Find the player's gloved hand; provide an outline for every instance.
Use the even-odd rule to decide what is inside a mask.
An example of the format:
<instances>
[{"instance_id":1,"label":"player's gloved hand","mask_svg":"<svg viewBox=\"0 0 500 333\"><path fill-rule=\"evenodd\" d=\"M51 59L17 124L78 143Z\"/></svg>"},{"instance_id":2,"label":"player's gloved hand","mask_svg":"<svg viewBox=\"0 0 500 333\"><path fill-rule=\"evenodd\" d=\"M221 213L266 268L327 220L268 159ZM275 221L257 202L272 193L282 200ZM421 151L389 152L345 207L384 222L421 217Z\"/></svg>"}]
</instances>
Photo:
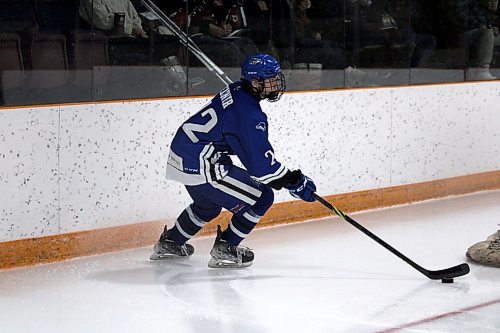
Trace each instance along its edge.
<instances>
[{"instance_id":1,"label":"player's gloved hand","mask_svg":"<svg viewBox=\"0 0 500 333\"><path fill-rule=\"evenodd\" d=\"M296 184L290 185L286 187L289 191L292 196L296 197L308 202L312 202L315 201L313 194L316 190L316 186L312 180L312 179L304 175L298 170L300 174L300 179Z\"/></svg>"}]
</instances>

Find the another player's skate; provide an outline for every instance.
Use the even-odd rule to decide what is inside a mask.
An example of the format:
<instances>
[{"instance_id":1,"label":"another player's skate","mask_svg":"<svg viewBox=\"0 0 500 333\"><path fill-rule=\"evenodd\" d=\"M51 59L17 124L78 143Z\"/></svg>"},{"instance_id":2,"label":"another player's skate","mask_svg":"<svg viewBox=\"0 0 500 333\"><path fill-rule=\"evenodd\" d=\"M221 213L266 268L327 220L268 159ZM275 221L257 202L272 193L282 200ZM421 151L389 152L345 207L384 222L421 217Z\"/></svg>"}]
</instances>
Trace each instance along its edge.
<instances>
[{"instance_id":1,"label":"another player's skate","mask_svg":"<svg viewBox=\"0 0 500 333\"><path fill-rule=\"evenodd\" d=\"M221 239L222 235L221 227L218 226L216 239L212 249L210 253L211 258L208 264L209 268L236 268L247 267L253 264L254 254L250 249L246 247L236 246L232 246L228 244L226 240Z\"/></svg>"},{"instance_id":2,"label":"another player's skate","mask_svg":"<svg viewBox=\"0 0 500 333\"><path fill-rule=\"evenodd\" d=\"M484 265L495 267L500 267L500 229L484 241L479 242L469 247L466 254L468 258L474 261Z\"/></svg>"},{"instance_id":3,"label":"another player's skate","mask_svg":"<svg viewBox=\"0 0 500 333\"><path fill-rule=\"evenodd\" d=\"M187 257L191 256L194 252L194 247L191 245L186 243L182 245L179 245L172 240L168 238L169 232L165 229L159 240L154 246L154 253L150 255L150 260L160 260L169 258L182 257Z\"/></svg>"}]
</instances>

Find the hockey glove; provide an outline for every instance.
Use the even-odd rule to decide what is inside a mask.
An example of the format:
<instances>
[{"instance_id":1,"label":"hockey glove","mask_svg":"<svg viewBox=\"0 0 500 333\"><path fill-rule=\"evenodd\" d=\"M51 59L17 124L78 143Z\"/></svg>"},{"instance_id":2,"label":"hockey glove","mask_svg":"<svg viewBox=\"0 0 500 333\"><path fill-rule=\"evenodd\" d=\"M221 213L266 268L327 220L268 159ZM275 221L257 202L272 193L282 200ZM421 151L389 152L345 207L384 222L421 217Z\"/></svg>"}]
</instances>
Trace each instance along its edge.
<instances>
[{"instance_id":1,"label":"hockey glove","mask_svg":"<svg viewBox=\"0 0 500 333\"><path fill-rule=\"evenodd\" d=\"M316 187L312 179L302 174L301 175L299 182L293 185L290 185L286 187L289 191L292 196L303 200L309 202L315 201L314 197L311 195L316 191Z\"/></svg>"}]
</instances>

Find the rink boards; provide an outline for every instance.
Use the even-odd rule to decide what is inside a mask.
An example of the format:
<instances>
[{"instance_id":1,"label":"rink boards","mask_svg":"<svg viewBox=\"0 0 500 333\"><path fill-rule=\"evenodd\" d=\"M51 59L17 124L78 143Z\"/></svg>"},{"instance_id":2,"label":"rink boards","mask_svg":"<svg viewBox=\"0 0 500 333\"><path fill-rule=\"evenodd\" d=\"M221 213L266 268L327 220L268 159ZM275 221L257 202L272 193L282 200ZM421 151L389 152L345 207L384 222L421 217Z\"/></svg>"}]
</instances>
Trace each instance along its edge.
<instances>
[{"instance_id":1,"label":"rink boards","mask_svg":"<svg viewBox=\"0 0 500 333\"><path fill-rule=\"evenodd\" d=\"M208 101L207 97L58 105L0 109L0 183L2 187L0 194L0 240L1 268L56 260L149 244L156 238L164 223L170 224L190 200L181 185L165 180L165 166L169 143L179 125ZM339 207L348 212L500 187L500 106L500 84L496 82L288 93L277 104L262 103L270 124L269 133L278 159L290 168L300 168L316 181L319 194L331 197ZM328 213L318 205L294 201L284 190L276 194L276 203L261 225L289 222L323 216ZM215 224L226 221L226 214L205 229L211 233ZM40 249L36 255L31 254L34 248Z\"/></svg>"}]
</instances>

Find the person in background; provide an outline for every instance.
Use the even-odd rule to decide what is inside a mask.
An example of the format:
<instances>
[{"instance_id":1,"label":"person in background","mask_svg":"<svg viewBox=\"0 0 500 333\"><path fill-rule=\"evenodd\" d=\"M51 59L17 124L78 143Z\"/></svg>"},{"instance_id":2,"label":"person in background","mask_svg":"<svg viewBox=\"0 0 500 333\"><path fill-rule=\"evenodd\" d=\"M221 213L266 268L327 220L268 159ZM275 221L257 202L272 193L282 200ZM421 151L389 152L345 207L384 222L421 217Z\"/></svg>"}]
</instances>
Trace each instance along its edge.
<instances>
[{"instance_id":1,"label":"person in background","mask_svg":"<svg viewBox=\"0 0 500 333\"><path fill-rule=\"evenodd\" d=\"M359 0L361 13L360 24L360 36L361 46L364 50L379 45L385 47L381 51L388 62L381 65L393 67L402 67L419 68L424 67L436 46L437 40L434 34L415 32L411 24L411 13L416 10L417 5L413 1L399 0L375 0L371 1L363 0Z\"/></svg>"},{"instance_id":2,"label":"person in background","mask_svg":"<svg viewBox=\"0 0 500 333\"><path fill-rule=\"evenodd\" d=\"M496 78L489 71L493 55L494 43L493 16L498 7L498 0L447 0L446 7L445 16L451 30L452 30L456 37L460 48L465 51L466 57L466 80L492 80Z\"/></svg>"},{"instance_id":3,"label":"person in background","mask_svg":"<svg viewBox=\"0 0 500 333\"><path fill-rule=\"evenodd\" d=\"M240 14L244 9L238 0L212 0L198 2L198 5L193 8L190 14L191 20L190 19L189 32L194 42L199 45L202 50L219 65L227 67L239 67L245 58L252 54L258 52L257 46L250 38L231 35L237 30L244 28Z\"/></svg>"},{"instance_id":4,"label":"person in background","mask_svg":"<svg viewBox=\"0 0 500 333\"><path fill-rule=\"evenodd\" d=\"M102 30L110 34L115 34L115 24L116 20L115 16L119 15L123 15L123 34L127 36L132 36L142 38L147 38L148 36L144 30L137 12L130 0L81 0L79 10L80 17L89 24L94 26L98 29Z\"/></svg>"},{"instance_id":5,"label":"person in background","mask_svg":"<svg viewBox=\"0 0 500 333\"><path fill-rule=\"evenodd\" d=\"M279 60L280 57L274 41L271 29L272 25L271 18L271 7L268 0L244 0L243 5L246 25L244 28L248 31L243 35L250 38L257 46L260 51L267 53Z\"/></svg>"},{"instance_id":6,"label":"person in background","mask_svg":"<svg viewBox=\"0 0 500 333\"><path fill-rule=\"evenodd\" d=\"M308 11L312 5L311 0L295 0L294 9L295 46L294 63L312 63L317 62L322 64L322 68L327 69L345 69L345 58L342 50L335 42L324 40L321 32L313 26L311 20L308 16Z\"/></svg>"}]
</instances>

